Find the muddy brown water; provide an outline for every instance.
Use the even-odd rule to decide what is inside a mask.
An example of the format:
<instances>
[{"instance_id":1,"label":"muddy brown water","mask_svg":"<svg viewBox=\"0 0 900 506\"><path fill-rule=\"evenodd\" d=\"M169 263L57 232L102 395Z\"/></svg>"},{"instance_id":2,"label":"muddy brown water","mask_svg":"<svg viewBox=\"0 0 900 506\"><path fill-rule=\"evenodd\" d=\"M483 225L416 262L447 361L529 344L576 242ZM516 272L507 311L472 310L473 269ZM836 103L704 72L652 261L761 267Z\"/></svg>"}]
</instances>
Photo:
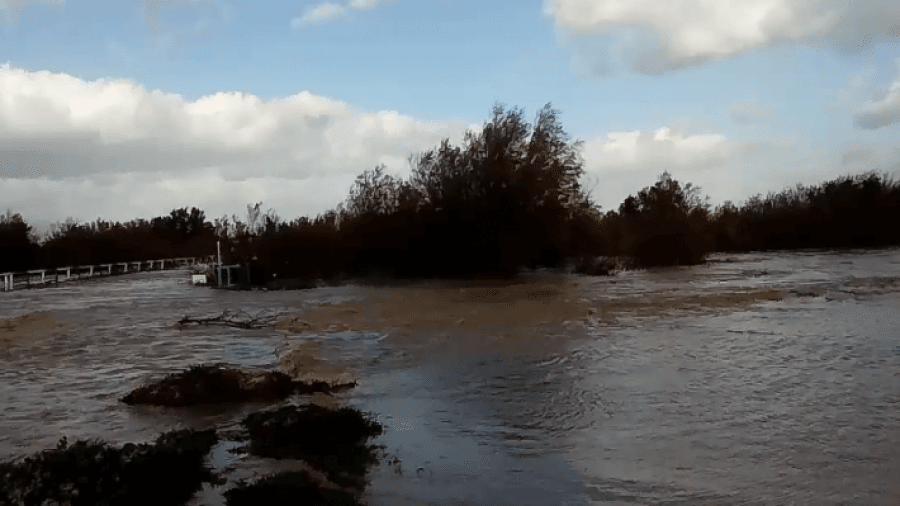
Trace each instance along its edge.
<instances>
[{"instance_id":1,"label":"muddy brown water","mask_svg":"<svg viewBox=\"0 0 900 506\"><path fill-rule=\"evenodd\" d=\"M54 446L59 439L99 438L113 443L148 442L167 429L215 427L228 434L247 413L280 405L258 403L188 408L129 407L117 400L142 382L204 362L274 369L293 349L307 353L294 364L357 377L358 387L335 395L337 402L373 413L386 429L375 441L400 464L384 460L369 472L368 504L657 505L900 505L900 250L865 251L716 255L704 266L629 272L594 278L537 273L516 284L424 283L386 287L344 286L292 292L232 292L190 285L187 271L154 272L0 295L0 460L14 459ZM256 460L227 453L234 443L224 442L211 452L212 463L231 481L298 467L297 462ZM180 329L172 325L183 316L212 316L227 310L283 316L277 328L247 329L213 326ZM219 504L225 487L205 488L193 504ZM284 402L310 402L312 397L297 396Z\"/></svg>"}]
</instances>

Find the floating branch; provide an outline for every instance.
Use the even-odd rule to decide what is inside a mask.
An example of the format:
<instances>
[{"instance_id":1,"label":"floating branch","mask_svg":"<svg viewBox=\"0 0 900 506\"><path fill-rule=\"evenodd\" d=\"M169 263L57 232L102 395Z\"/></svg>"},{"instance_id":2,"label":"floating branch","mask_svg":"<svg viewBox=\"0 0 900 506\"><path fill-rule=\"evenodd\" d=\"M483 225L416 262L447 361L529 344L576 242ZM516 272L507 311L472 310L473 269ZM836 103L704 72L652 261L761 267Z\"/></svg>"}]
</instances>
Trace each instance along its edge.
<instances>
[{"instance_id":1,"label":"floating branch","mask_svg":"<svg viewBox=\"0 0 900 506\"><path fill-rule=\"evenodd\" d=\"M221 315L209 317L191 317L186 315L174 325L177 327L182 328L189 326L210 325L221 325L239 328L250 329L270 327L274 325L275 320L281 313L274 314L263 311L255 315L251 315L243 311L233 312L229 310L225 310Z\"/></svg>"}]
</instances>

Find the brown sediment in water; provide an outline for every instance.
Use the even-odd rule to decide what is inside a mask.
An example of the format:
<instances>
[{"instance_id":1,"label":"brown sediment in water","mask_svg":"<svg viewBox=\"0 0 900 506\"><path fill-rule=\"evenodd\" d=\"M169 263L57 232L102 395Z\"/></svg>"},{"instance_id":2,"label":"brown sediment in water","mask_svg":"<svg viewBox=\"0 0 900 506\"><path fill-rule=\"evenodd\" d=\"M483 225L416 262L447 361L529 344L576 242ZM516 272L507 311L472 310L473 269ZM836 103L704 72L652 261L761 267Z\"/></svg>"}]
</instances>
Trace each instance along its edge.
<instances>
[{"instance_id":1,"label":"brown sediment in water","mask_svg":"<svg viewBox=\"0 0 900 506\"><path fill-rule=\"evenodd\" d=\"M698 294L668 293L658 293L644 296L604 300L593 303L589 313L599 323L612 323L623 317L686 316L690 315L703 316L713 315L721 311L738 310L760 303L783 300L786 294L781 290L765 288L753 290L739 290L702 295Z\"/></svg>"},{"instance_id":2,"label":"brown sediment in water","mask_svg":"<svg viewBox=\"0 0 900 506\"><path fill-rule=\"evenodd\" d=\"M475 331L487 326L530 327L553 321L573 320L585 315L587 309L578 292L578 283L570 281L538 283L480 283L474 286L456 287L402 287L362 288L362 300L335 304L321 305L300 316L282 317L275 326L288 332L371 331L397 330L401 334L410 336L415 330L450 328Z\"/></svg>"},{"instance_id":3,"label":"brown sediment in water","mask_svg":"<svg viewBox=\"0 0 900 506\"><path fill-rule=\"evenodd\" d=\"M35 312L4 319L0 319L0 352L5 351L19 345L32 343L40 339L53 335L60 326L59 322L50 314L46 312Z\"/></svg>"},{"instance_id":4,"label":"brown sediment in water","mask_svg":"<svg viewBox=\"0 0 900 506\"><path fill-rule=\"evenodd\" d=\"M739 310L760 303L783 300L785 294L780 290L768 288L720 291L703 294L674 290L661 293L599 296L596 288L585 289L578 280L563 276L545 276L511 282L479 282L461 286L361 287L361 300L320 305L299 316L284 316L275 326L288 333L343 331L365 331L388 332L390 339L411 342L424 335L446 334L458 350L511 352L526 355L536 351L542 353L566 340L586 335L586 329L614 323L624 318L664 316L710 316L723 311Z\"/></svg>"},{"instance_id":5,"label":"brown sediment in water","mask_svg":"<svg viewBox=\"0 0 900 506\"><path fill-rule=\"evenodd\" d=\"M299 342L291 344L291 348L279 357L279 367L295 381L302 382L308 384L326 383L333 389L338 390L356 385L357 377L347 368L328 364L319 357L318 344L314 342Z\"/></svg>"}]
</instances>

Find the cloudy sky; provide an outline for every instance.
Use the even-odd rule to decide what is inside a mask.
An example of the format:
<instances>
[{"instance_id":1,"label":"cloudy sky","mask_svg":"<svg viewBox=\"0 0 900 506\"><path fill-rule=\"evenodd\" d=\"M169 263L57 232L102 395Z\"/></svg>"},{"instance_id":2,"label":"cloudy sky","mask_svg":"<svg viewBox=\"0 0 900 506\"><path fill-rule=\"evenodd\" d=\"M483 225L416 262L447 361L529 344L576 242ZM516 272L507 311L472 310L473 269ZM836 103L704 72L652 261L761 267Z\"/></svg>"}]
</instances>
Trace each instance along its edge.
<instances>
[{"instance_id":1,"label":"cloudy sky","mask_svg":"<svg viewBox=\"0 0 900 506\"><path fill-rule=\"evenodd\" d=\"M560 110L565 130L584 143L585 181L604 210L613 209L629 194L653 183L663 170L701 186L713 204L869 170L900 172L900 2L887 0L359 0L346 1L140 0L122 2L81 0L0 0L0 207L19 212L39 229L64 218L125 220L166 214L175 207L200 206L209 217L246 213L246 204L261 201L284 218L318 214L341 202L356 175L383 162L393 174L408 174L407 155L435 147L444 137L459 143L465 131L486 121L495 102L524 108L529 119L548 101Z\"/></svg>"}]
</instances>

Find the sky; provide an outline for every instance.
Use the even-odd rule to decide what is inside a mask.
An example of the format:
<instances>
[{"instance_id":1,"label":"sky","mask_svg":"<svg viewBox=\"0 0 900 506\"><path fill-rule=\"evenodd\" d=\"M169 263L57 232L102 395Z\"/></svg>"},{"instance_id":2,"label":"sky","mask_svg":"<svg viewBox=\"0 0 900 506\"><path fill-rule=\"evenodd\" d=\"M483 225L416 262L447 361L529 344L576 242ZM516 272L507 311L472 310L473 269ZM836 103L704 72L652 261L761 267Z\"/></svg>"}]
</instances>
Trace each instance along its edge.
<instances>
[{"instance_id":1,"label":"sky","mask_svg":"<svg viewBox=\"0 0 900 506\"><path fill-rule=\"evenodd\" d=\"M85 0L0 0L0 208L19 213L39 232L64 219L121 221L165 215L175 208L198 206L209 218L245 214L247 205L259 202L285 219L320 214L342 202L357 175L382 163L396 177L409 174L408 156L438 146L443 138L459 144L467 130L479 130L497 103L524 109L528 121L548 102L560 111L560 121L573 140L583 141L584 183L603 210L616 210L625 197L653 184L663 171L700 187L712 205L867 171L900 173L900 2L893 0L381 0L320 1L174 0L97 1Z\"/></svg>"}]
</instances>

